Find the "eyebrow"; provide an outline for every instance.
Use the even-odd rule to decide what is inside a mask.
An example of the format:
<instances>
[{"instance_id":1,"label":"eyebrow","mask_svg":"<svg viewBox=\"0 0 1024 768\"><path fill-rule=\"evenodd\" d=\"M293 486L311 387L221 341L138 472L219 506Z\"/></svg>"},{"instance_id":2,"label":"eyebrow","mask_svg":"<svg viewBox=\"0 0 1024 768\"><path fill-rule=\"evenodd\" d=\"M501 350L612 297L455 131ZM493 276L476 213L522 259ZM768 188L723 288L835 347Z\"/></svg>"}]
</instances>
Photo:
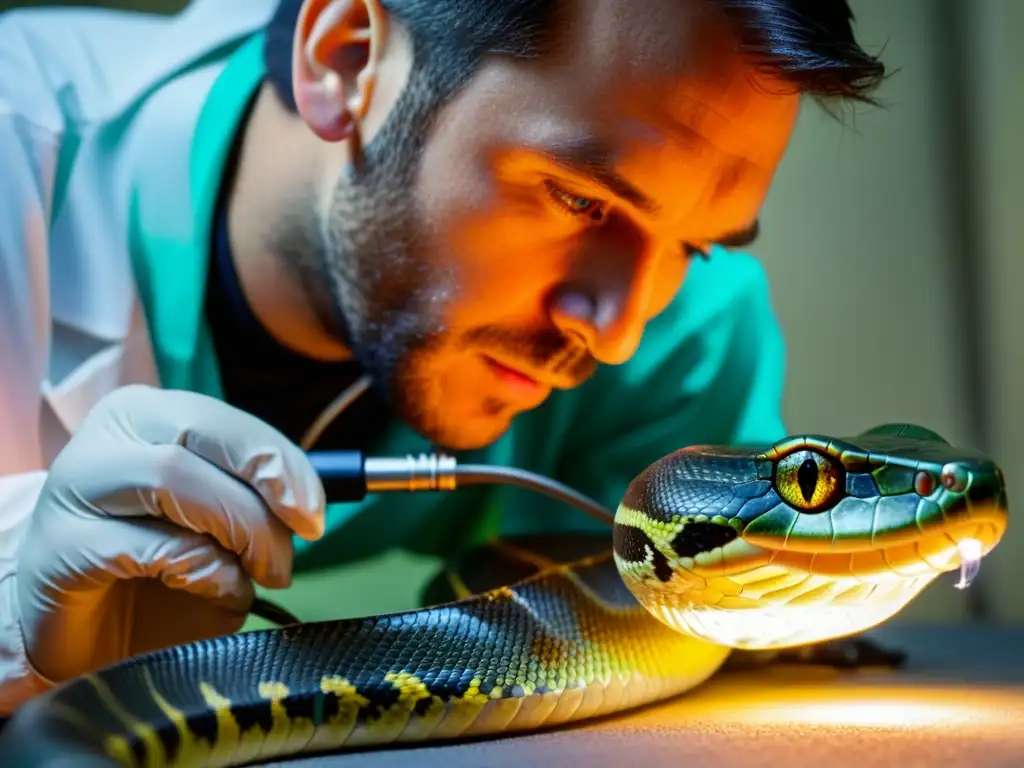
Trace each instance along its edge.
<instances>
[{"instance_id":1,"label":"eyebrow","mask_svg":"<svg viewBox=\"0 0 1024 768\"><path fill-rule=\"evenodd\" d=\"M576 175L585 177L641 210L654 213L660 210L660 206L639 190L630 182L614 170L612 155L604 146L590 139L578 141L564 141L541 150L541 155L549 162Z\"/></svg>"},{"instance_id":2,"label":"eyebrow","mask_svg":"<svg viewBox=\"0 0 1024 768\"><path fill-rule=\"evenodd\" d=\"M614 170L613 154L603 145L590 138L576 140L567 140L555 143L539 152L545 160L576 175L586 177L644 212L658 213L660 206ZM715 244L725 247L745 247L755 242L760 233L760 221L756 218L750 225L713 239Z\"/></svg>"}]
</instances>

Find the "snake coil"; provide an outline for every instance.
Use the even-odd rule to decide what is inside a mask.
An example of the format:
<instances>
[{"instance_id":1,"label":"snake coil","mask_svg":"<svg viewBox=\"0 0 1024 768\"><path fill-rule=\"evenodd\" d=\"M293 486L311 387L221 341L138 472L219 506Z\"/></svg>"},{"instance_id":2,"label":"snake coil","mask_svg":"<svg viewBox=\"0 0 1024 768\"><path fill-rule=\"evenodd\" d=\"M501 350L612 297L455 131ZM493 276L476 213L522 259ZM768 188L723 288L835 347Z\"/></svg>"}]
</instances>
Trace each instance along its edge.
<instances>
[{"instance_id":1,"label":"snake coil","mask_svg":"<svg viewBox=\"0 0 1024 768\"><path fill-rule=\"evenodd\" d=\"M996 546L1005 531L1007 513L1002 471L986 456L952 446L932 432L908 425L886 425L849 439L801 434L762 448L696 446L678 451L652 464L632 481L616 512L612 538L559 537L494 543L472 554L436 585L430 607L390 614L241 633L144 654L64 683L24 704L0 735L0 766L227 766L340 749L512 733L581 721L682 694L717 672L733 649L787 648L857 633L891 617L940 574L960 567L959 544L969 539L983 556Z\"/></svg>"}]
</instances>

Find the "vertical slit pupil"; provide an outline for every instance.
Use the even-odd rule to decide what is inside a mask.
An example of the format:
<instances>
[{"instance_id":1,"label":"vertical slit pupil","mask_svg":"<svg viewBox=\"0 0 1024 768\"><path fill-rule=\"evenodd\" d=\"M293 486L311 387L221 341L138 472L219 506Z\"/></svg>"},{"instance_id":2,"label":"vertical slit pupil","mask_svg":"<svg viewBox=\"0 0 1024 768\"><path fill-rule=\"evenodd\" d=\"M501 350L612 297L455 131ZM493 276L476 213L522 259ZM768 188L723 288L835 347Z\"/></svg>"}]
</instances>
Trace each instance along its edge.
<instances>
[{"instance_id":1,"label":"vertical slit pupil","mask_svg":"<svg viewBox=\"0 0 1024 768\"><path fill-rule=\"evenodd\" d=\"M818 474L819 472L817 462L811 458L807 458L800 466L797 473L797 480L805 501L810 504L818 483Z\"/></svg>"}]
</instances>

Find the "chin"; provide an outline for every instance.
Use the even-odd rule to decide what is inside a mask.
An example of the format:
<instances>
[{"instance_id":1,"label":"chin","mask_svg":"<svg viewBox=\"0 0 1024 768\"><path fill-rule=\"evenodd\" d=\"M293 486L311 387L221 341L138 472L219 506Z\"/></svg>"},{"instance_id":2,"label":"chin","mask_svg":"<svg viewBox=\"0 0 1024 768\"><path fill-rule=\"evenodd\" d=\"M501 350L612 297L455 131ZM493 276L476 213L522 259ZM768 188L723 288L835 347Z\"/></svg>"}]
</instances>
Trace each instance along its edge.
<instances>
[{"instance_id":1,"label":"chin","mask_svg":"<svg viewBox=\"0 0 1024 768\"><path fill-rule=\"evenodd\" d=\"M505 407L496 413L482 412L486 409L475 410L472 414L441 413L428 416L428 423L417 424L414 420L411 425L422 435L440 448L451 451L467 451L481 449L497 441L508 431L516 414L511 408Z\"/></svg>"},{"instance_id":2,"label":"chin","mask_svg":"<svg viewBox=\"0 0 1024 768\"><path fill-rule=\"evenodd\" d=\"M502 437L508 430L511 425L511 418L494 418L490 419L450 425L447 429L438 430L431 438L434 443L449 451L465 451L481 449L490 445Z\"/></svg>"}]
</instances>

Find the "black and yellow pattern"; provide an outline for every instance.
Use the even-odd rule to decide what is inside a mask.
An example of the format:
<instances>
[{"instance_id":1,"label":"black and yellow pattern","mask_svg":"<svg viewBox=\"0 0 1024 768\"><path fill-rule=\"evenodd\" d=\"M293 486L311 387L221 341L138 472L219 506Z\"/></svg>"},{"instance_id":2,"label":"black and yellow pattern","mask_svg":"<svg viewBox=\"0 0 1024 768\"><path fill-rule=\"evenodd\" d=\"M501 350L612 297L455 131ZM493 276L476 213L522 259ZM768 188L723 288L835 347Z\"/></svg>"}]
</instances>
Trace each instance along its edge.
<instances>
[{"instance_id":1,"label":"black and yellow pattern","mask_svg":"<svg viewBox=\"0 0 1024 768\"><path fill-rule=\"evenodd\" d=\"M75 680L25 704L0 736L0 764L31 768L62 760L77 766L229 766L304 753L531 730L608 714L683 693L717 672L733 648L772 648L846 635L889 616L939 573L958 567L957 542L968 535L987 553L1001 538L1007 513L1002 474L988 458L959 450L918 428L884 427L851 440L796 436L767 449L692 448L669 455L636 477L619 506L610 551L605 537L501 541L475 553L429 591L427 609L239 634L141 656Z\"/></svg>"},{"instance_id":2,"label":"black and yellow pattern","mask_svg":"<svg viewBox=\"0 0 1024 768\"><path fill-rule=\"evenodd\" d=\"M151 654L72 682L53 694L28 703L10 727L16 732L5 736L11 765L43 765L56 748L94 756L95 765L146 766L218 766L242 764L275 756L408 741L433 740L532 729L596 716L686 691L714 673L729 651L682 635L650 617L624 587L608 554L603 554L572 567L562 567L483 594L430 609L385 616L246 633ZM16 733L21 726L32 730L23 740Z\"/></svg>"}]
</instances>

